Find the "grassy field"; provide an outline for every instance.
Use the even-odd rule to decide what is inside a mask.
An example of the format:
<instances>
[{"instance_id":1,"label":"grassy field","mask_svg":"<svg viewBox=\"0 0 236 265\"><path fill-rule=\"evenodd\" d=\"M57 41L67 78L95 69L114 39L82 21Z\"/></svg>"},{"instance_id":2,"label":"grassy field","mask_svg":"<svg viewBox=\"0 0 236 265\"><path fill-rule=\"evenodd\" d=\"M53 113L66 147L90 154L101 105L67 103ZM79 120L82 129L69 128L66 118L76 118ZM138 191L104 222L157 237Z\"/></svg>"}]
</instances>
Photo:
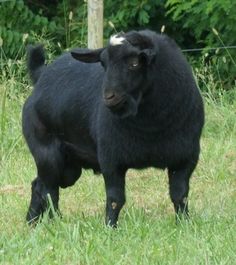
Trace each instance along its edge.
<instances>
[{"instance_id":1,"label":"grassy field","mask_svg":"<svg viewBox=\"0 0 236 265\"><path fill-rule=\"evenodd\" d=\"M166 173L152 168L141 171L129 170L127 178L127 202L120 216L118 229L107 228L104 224L104 216L105 194L102 176L94 176L91 171L84 171L82 176L75 186L61 191L60 207L63 214L63 219L56 218L52 223L46 218L34 229L28 227L25 222L25 217L30 198L30 184L35 175L35 167L21 134L21 110L24 100L31 89L15 79L13 72L11 77L3 78L0 83L0 139L1 143L0 150L0 264L95 264L162 264L178 265L201 264L236 264L236 94L235 89L227 93L217 93L217 99L210 94L212 84L209 84L208 91L204 97L206 113L206 122L202 139L202 152L198 166L192 178L189 198L191 219L188 223L184 221L176 226L172 207L169 197Z\"/></svg>"}]
</instances>

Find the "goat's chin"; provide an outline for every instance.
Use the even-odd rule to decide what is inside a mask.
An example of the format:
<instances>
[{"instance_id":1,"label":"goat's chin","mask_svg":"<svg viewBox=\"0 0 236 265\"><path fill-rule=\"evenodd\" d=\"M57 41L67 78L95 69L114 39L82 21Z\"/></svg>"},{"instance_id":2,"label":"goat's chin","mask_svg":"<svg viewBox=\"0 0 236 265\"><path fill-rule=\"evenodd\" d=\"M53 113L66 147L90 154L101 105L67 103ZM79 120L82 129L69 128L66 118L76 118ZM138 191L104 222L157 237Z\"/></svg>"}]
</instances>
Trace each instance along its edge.
<instances>
[{"instance_id":1,"label":"goat's chin","mask_svg":"<svg viewBox=\"0 0 236 265\"><path fill-rule=\"evenodd\" d=\"M130 96L131 97L128 97L126 101L122 104L123 105L118 107L120 108L110 108L110 111L116 116L117 116L122 119L130 117L132 117L136 116L138 112L138 107L140 102L140 98L136 99Z\"/></svg>"}]
</instances>

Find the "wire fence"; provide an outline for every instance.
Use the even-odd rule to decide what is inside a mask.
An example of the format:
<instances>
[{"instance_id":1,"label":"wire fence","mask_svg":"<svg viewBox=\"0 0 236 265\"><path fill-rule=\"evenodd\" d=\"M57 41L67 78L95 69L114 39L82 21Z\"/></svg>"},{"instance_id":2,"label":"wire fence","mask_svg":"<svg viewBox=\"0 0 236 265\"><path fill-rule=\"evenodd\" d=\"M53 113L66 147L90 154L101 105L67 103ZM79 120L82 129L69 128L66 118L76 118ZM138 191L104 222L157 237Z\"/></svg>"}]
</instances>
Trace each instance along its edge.
<instances>
[{"instance_id":1,"label":"wire fence","mask_svg":"<svg viewBox=\"0 0 236 265\"><path fill-rule=\"evenodd\" d=\"M195 52L208 51L212 51L216 50L215 51L223 49L227 50L228 49L236 49L236 46L222 46L218 47L210 47L200 48L196 48L182 49L182 52Z\"/></svg>"}]
</instances>

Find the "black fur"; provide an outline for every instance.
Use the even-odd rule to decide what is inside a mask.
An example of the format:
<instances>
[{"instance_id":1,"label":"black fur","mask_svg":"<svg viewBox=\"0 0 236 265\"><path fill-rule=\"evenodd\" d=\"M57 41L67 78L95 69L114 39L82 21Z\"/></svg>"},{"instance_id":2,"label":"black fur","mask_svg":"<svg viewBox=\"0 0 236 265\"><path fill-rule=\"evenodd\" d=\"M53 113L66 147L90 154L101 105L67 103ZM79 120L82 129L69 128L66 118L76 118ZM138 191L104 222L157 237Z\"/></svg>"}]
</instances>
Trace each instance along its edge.
<instances>
[{"instance_id":1,"label":"black fur","mask_svg":"<svg viewBox=\"0 0 236 265\"><path fill-rule=\"evenodd\" d=\"M130 168L142 169L149 167L154 167L168 170L170 194L176 213L188 213L187 204L187 199L189 188L189 179L198 161L200 147L199 142L204 120L203 102L189 66L177 45L169 37L146 30L137 32L133 31L122 35L125 39L122 45L113 46L109 44L104 48L96 50L76 49L69 53L64 54L48 66L44 66L44 55L40 46L30 50L28 63L30 75L35 85L33 92L24 105L23 114L23 133L36 163L38 174L32 186L32 197L26 221L33 222L45 211L47 198L46 193L50 194L54 205L57 210L59 197L58 189L73 185L80 176L82 168L90 168L97 172L101 172L104 177L107 197L106 210L106 223L115 226L117 222L119 213L125 202L125 173Z\"/></svg>"}]
</instances>

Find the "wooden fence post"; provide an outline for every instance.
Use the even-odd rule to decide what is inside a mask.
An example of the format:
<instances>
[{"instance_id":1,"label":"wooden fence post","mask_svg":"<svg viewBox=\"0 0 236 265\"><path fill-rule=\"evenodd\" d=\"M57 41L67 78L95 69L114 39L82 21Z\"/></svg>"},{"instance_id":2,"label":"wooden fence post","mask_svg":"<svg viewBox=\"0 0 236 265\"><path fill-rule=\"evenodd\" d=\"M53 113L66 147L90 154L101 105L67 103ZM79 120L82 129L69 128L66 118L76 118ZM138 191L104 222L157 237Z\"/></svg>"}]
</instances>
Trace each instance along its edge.
<instances>
[{"instance_id":1,"label":"wooden fence post","mask_svg":"<svg viewBox=\"0 0 236 265\"><path fill-rule=\"evenodd\" d=\"M93 49L95 49L103 47L103 0L88 0L88 48Z\"/></svg>"}]
</instances>

